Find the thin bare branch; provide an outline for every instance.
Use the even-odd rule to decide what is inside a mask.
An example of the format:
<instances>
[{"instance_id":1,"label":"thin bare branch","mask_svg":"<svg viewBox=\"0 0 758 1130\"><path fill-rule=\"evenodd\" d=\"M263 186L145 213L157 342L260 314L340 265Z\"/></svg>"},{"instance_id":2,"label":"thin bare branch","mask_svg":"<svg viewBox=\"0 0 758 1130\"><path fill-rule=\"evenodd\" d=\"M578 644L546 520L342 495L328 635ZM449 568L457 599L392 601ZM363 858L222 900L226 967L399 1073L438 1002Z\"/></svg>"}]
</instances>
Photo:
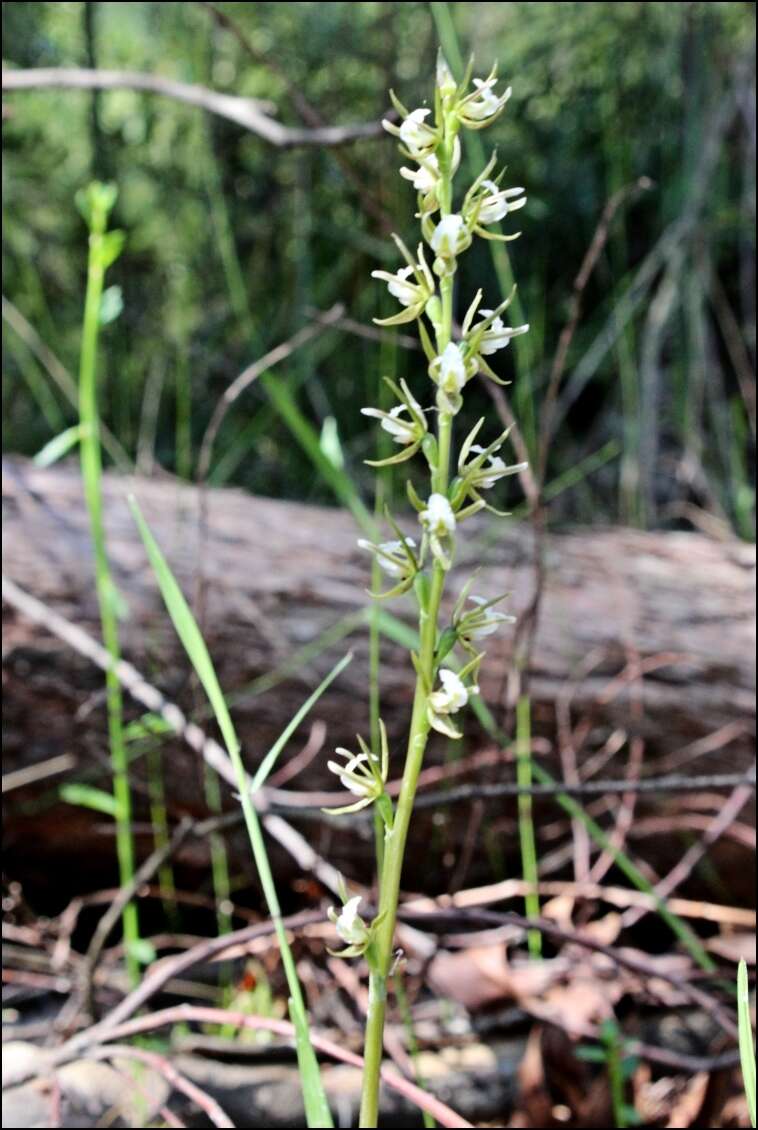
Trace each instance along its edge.
<instances>
[{"instance_id":1,"label":"thin bare branch","mask_svg":"<svg viewBox=\"0 0 758 1130\"><path fill-rule=\"evenodd\" d=\"M137 1018L109 1031L101 1037L108 1040L123 1039L171 1024L192 1023L221 1024L257 1031L267 1031L294 1041L294 1027L287 1021L239 1013L222 1009L189 1005L180 1005ZM428 1112L444 1127L473 1129L472 1125L441 1101L389 1068L383 1066L381 1075L384 1082L419 1108ZM329 1039L314 1033L311 1038L314 1048L337 1060L359 1068L363 1066L362 1058ZM93 1037L97 1029L91 1029L89 1033L83 1033L82 1037Z\"/></svg>"},{"instance_id":2,"label":"thin bare branch","mask_svg":"<svg viewBox=\"0 0 758 1130\"><path fill-rule=\"evenodd\" d=\"M91 1049L87 1053L87 1058L106 1059L132 1059L148 1065L164 1077L174 1090L181 1092L206 1114L213 1126L234 1129L234 1124L228 1117L216 1100L184 1075L165 1057L155 1052L129 1045L110 1045Z\"/></svg>"},{"instance_id":3,"label":"thin bare branch","mask_svg":"<svg viewBox=\"0 0 758 1130\"><path fill-rule=\"evenodd\" d=\"M338 146L361 140L382 136L384 132L380 122L307 129L284 126L269 116L274 107L270 103L248 98L220 93L195 84L189 84L146 73L115 70L97 70L73 68L32 68L2 71L2 88L6 91L20 91L34 89L64 89L87 90L131 89L168 97L202 109L233 122L278 148L289 148L297 146Z\"/></svg>"},{"instance_id":4,"label":"thin bare branch","mask_svg":"<svg viewBox=\"0 0 758 1130\"><path fill-rule=\"evenodd\" d=\"M257 379L276 365L285 360L305 344L326 330L335 326L344 313L344 305L337 303L327 311L320 312L319 317L304 326L290 339L278 345L254 362L247 366L228 387L217 403L202 440L198 461L197 477L200 484L206 481L210 467L215 440L228 410L245 390Z\"/></svg>"}]
</instances>

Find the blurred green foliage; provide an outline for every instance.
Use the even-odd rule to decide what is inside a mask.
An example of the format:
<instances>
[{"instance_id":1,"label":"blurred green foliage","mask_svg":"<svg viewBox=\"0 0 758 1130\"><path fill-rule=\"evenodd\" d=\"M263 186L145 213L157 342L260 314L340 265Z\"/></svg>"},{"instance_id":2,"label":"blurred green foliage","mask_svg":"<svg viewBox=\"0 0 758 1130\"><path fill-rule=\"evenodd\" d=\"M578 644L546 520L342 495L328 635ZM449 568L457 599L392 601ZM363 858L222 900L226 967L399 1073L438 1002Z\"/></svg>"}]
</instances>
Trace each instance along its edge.
<instances>
[{"instance_id":1,"label":"blurred green foliage","mask_svg":"<svg viewBox=\"0 0 758 1130\"><path fill-rule=\"evenodd\" d=\"M672 256L662 258L638 307L567 410L550 450L548 481L557 479L603 448L609 456L552 504L561 521L619 520L651 525L700 525L752 537L754 502L750 410L755 342L754 299L755 141L754 74L745 64L754 40L754 6L743 3L567 3L449 4L463 54L473 51L483 72L496 57L515 94L490 139L508 166L507 182L528 188L520 241L508 246L531 332L531 372L515 374L512 349L499 371L516 379L511 393L521 415L538 411L579 267L609 196L644 174L656 183L619 212L586 293L564 380L566 388L598 335L610 329L636 272L689 209L696 215ZM123 310L103 331L103 417L134 460L193 477L200 441L220 394L245 366L298 329L313 309L344 301L349 317L365 324L392 309L369 271L396 261L386 226L412 235L413 191L396 175L400 160L389 137L340 148L277 149L229 122L165 97L120 89L108 91L35 90L7 94L4 128L4 293L69 369L76 370L86 255L85 231L73 197L93 175L116 182L120 192L113 222L127 233L126 249L111 275L123 298ZM139 70L273 102L282 121L299 125L298 98L305 98L327 124L377 120L386 110L390 85L411 105L428 96L437 42L433 5L416 3L242 3L218 5L246 36L253 52L202 3L11 3L3 6L4 64L10 67L87 67ZM359 490L368 496L373 475L361 462L376 451L376 432L358 409L378 399L380 348L375 341L331 329L274 370L319 434L326 423ZM258 493L330 502L334 498L257 383L232 407L216 444L211 481L236 483ZM15 331L4 324L4 446L31 455L76 416ZM462 291L483 283L488 306L497 300L497 282L487 248L478 248L461 266ZM731 102L706 182L700 165L720 109ZM399 349L397 374L422 380L420 355ZM492 408L483 388L466 405L472 415Z\"/></svg>"}]
</instances>

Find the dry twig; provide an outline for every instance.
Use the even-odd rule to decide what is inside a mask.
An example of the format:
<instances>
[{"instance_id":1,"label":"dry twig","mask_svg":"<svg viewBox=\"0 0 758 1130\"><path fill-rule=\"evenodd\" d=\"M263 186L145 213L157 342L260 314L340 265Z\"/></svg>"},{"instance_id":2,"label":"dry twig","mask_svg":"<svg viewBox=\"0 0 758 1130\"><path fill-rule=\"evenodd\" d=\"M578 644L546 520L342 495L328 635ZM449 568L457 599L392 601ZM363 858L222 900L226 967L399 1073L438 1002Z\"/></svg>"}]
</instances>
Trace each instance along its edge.
<instances>
[{"instance_id":1,"label":"dry twig","mask_svg":"<svg viewBox=\"0 0 758 1130\"><path fill-rule=\"evenodd\" d=\"M34 89L71 89L86 90L131 89L165 96L200 108L233 122L278 148L290 148L296 146L338 146L353 142L383 136L381 122L311 129L300 129L283 125L269 116L273 108L270 102L220 93L195 84L189 84L146 73L115 70L97 70L74 68L30 68L2 71L2 88L6 91L20 91Z\"/></svg>"}]
</instances>

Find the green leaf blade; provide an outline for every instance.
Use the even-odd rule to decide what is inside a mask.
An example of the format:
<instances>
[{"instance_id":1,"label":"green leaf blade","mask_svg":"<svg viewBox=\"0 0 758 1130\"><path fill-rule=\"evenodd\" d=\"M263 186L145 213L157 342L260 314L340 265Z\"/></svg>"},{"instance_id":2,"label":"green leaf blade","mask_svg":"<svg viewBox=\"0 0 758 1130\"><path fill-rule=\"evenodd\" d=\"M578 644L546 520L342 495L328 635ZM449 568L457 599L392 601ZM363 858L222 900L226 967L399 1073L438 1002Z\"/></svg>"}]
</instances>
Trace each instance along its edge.
<instances>
[{"instance_id":1,"label":"green leaf blade","mask_svg":"<svg viewBox=\"0 0 758 1130\"><path fill-rule=\"evenodd\" d=\"M239 742L209 653L196 621L182 592L135 499L130 497L129 504L136 521L169 615L197 675L201 682L215 714L225 742L229 750L239 751Z\"/></svg>"},{"instance_id":2,"label":"green leaf blade","mask_svg":"<svg viewBox=\"0 0 758 1130\"><path fill-rule=\"evenodd\" d=\"M742 958L738 968L738 980L737 984L738 1002L739 1050L747 1104L752 1127L756 1128L756 1063L752 1030L747 964Z\"/></svg>"},{"instance_id":3,"label":"green leaf blade","mask_svg":"<svg viewBox=\"0 0 758 1130\"><path fill-rule=\"evenodd\" d=\"M79 443L82 435L82 425L74 425L61 432L46 443L35 456L33 460L36 466L43 468L50 467L62 458Z\"/></svg>"}]
</instances>

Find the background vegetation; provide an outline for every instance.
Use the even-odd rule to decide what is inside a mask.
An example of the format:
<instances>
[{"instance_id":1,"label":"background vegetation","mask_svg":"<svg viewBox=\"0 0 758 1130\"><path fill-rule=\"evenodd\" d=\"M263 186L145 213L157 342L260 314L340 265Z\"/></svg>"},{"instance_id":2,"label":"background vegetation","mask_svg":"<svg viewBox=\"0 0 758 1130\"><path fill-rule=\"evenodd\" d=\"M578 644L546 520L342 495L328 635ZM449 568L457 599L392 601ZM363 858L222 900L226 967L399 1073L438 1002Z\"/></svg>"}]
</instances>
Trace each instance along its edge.
<instances>
[{"instance_id":1,"label":"background vegetation","mask_svg":"<svg viewBox=\"0 0 758 1130\"><path fill-rule=\"evenodd\" d=\"M410 104L424 96L440 31L450 15L460 43L486 69L495 57L515 92L508 111L488 137L508 164L509 182L526 185L530 201L512 257L524 311L534 330L507 358L515 412L534 456L539 410L577 271L607 201L616 190L645 175L655 183L622 205L584 299L584 310L568 360L547 477L554 482L579 467L578 485L557 500L555 515L562 521L612 521L753 535L755 121L753 73L746 67L754 35L754 7L744 3L586 3L422 4L218 4L236 23L248 46L203 3L15 3L2 6L6 66L80 66L139 70L273 102L282 121L302 125L303 100L329 124L378 120L390 85ZM143 470L159 465L185 478L195 476L200 439L221 393L244 367L339 299L362 326L387 311L369 271L395 262L386 234L392 218L407 215L411 188L396 176L398 160L391 138L370 140L340 149L278 149L227 121L169 99L127 90L88 92L42 90L8 96L4 135L4 293L70 370L77 368L86 235L73 195L93 176L116 181L120 194L113 222L127 232L127 245L109 280L120 287L124 309L105 331L104 418ZM276 370L304 415L333 442L334 428L350 475L361 490L371 484L361 459L372 453L375 433L358 409L375 401L380 359L376 342L336 329L323 335ZM229 412L216 446L210 479L270 495L333 502L333 496L258 381ZM4 446L31 455L76 417L16 332L4 322ZM465 269L495 296L500 288L486 248L466 260ZM398 370L413 372L419 359L399 350ZM487 395L480 389L469 410L479 411Z\"/></svg>"}]
</instances>

